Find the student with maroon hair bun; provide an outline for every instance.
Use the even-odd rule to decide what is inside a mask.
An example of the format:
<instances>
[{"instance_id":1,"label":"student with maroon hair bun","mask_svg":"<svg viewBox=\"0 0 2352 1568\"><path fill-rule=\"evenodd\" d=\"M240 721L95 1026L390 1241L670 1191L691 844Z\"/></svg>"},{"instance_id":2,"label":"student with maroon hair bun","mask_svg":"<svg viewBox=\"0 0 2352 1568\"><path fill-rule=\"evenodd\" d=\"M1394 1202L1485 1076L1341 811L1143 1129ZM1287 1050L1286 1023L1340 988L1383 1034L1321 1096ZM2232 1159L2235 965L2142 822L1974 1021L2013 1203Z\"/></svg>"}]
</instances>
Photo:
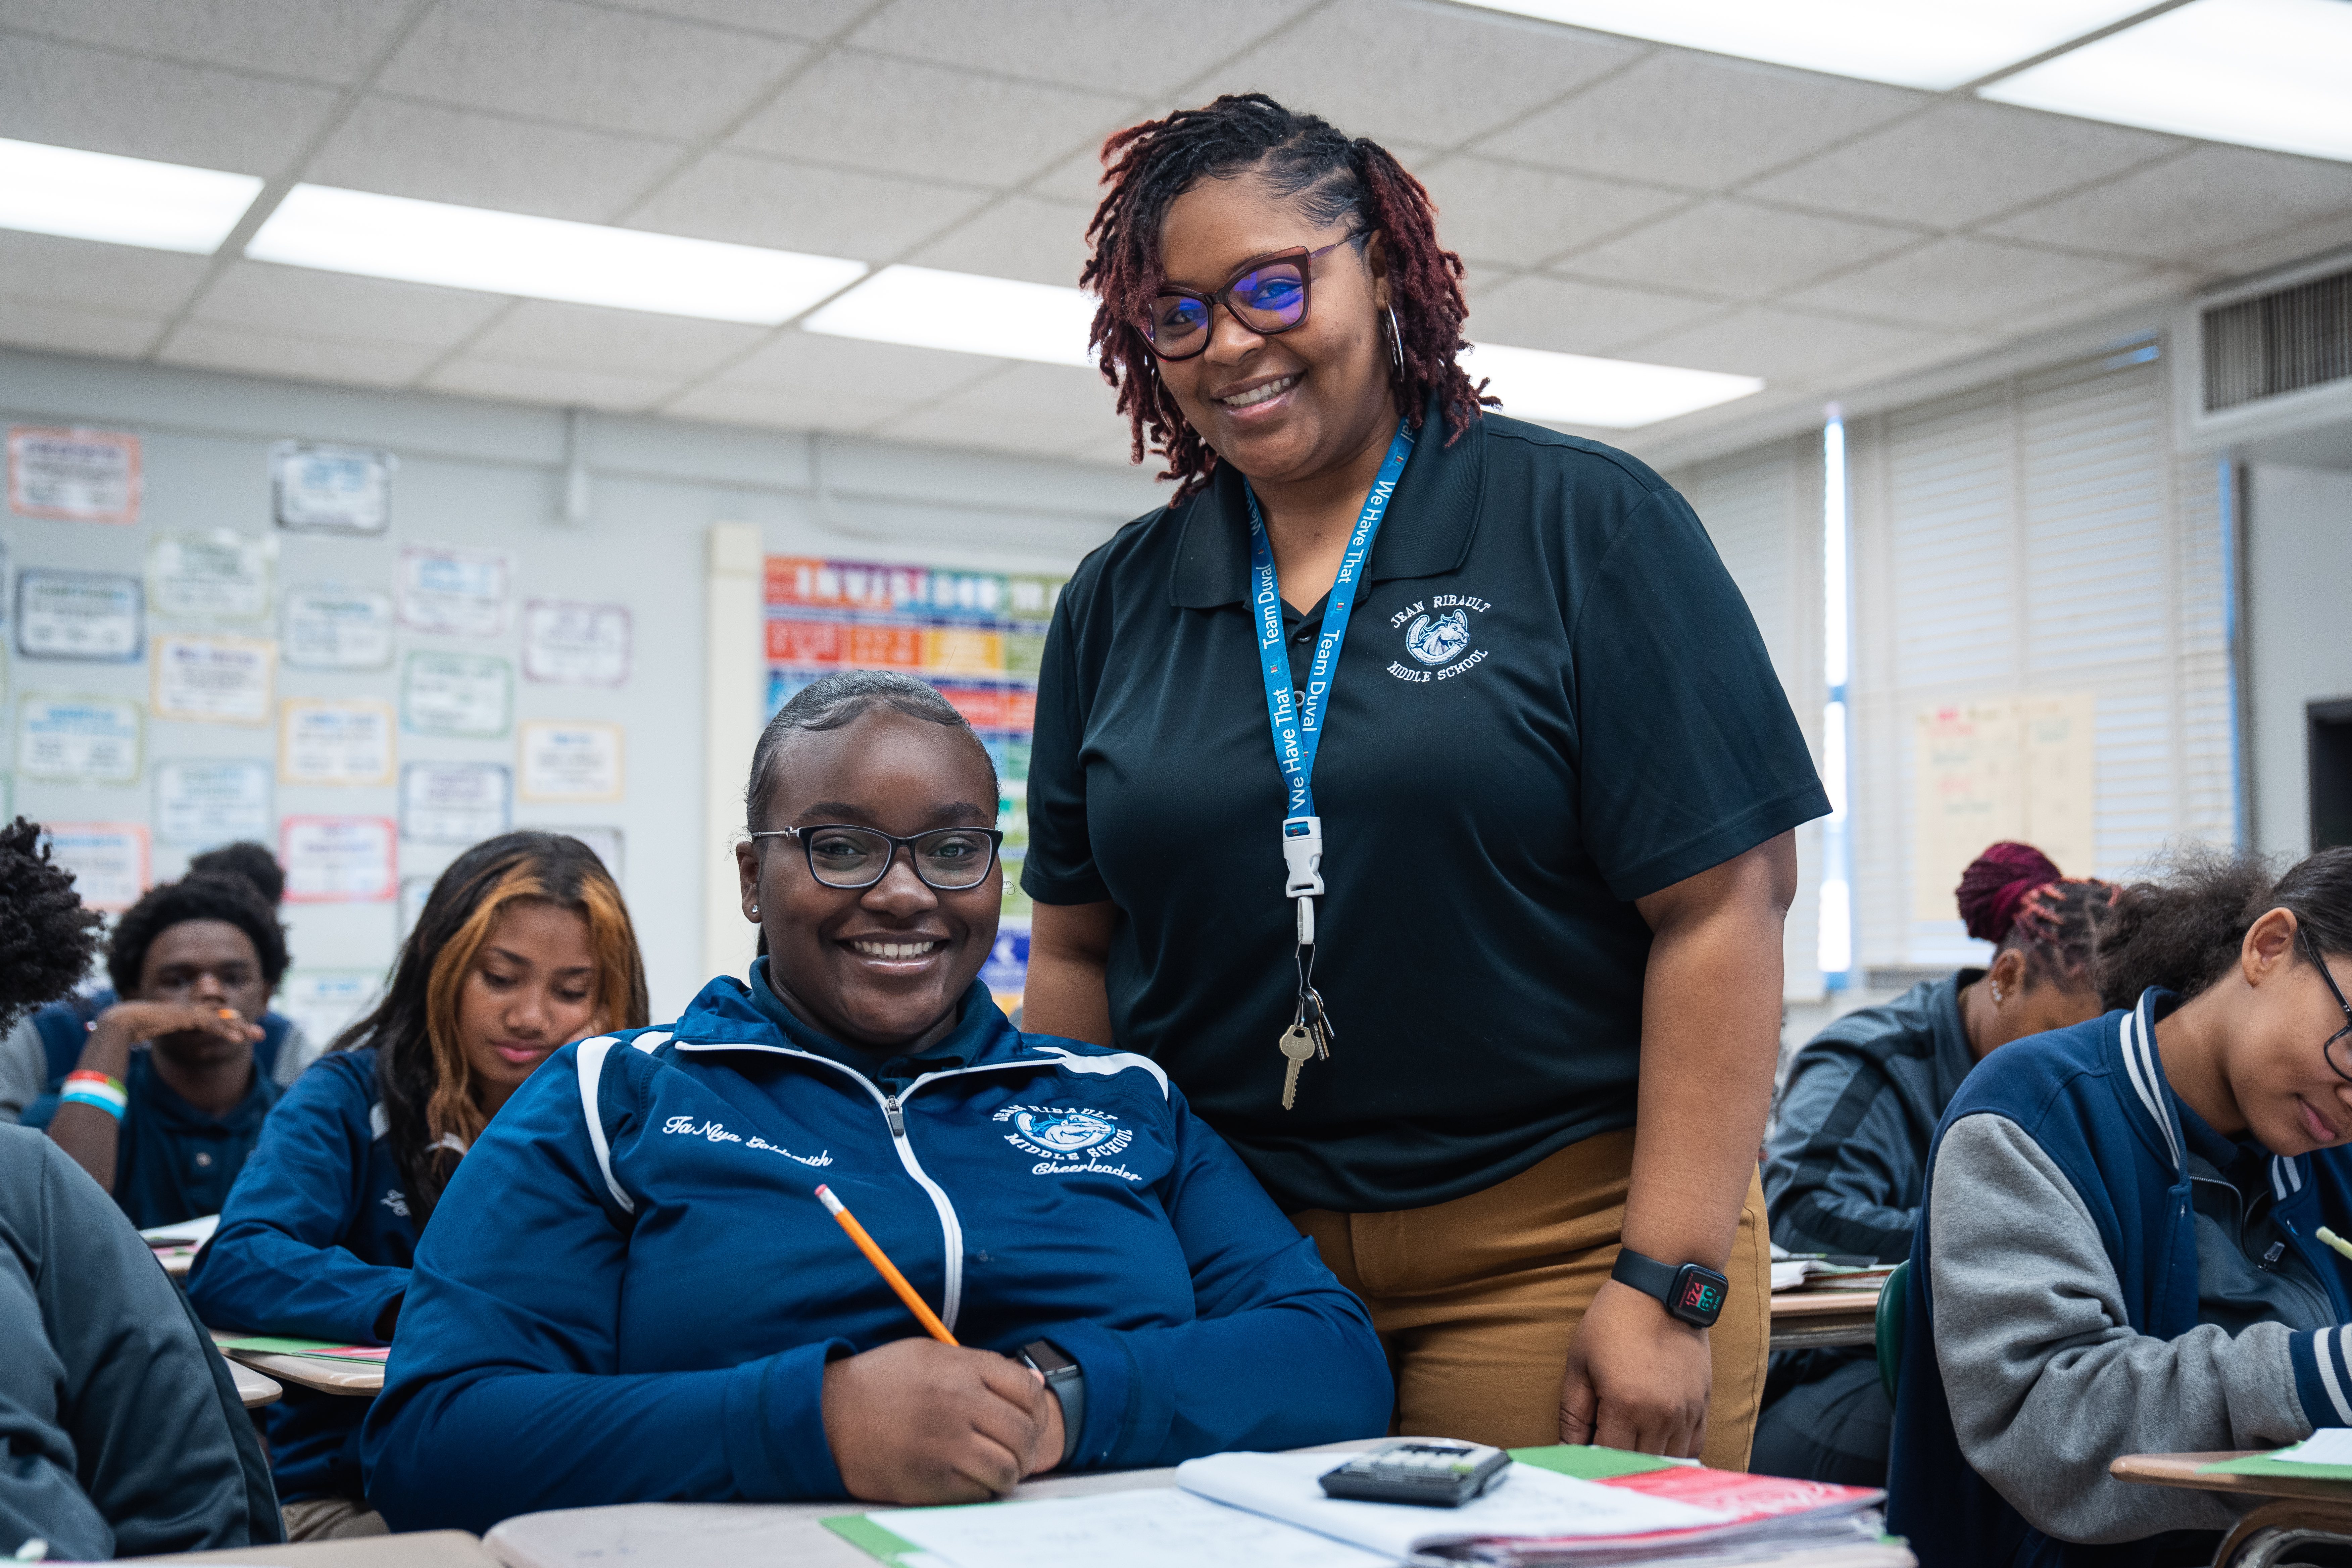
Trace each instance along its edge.
<instances>
[{"instance_id":1,"label":"student with maroon hair bun","mask_svg":"<svg viewBox=\"0 0 2352 1568\"><path fill-rule=\"evenodd\" d=\"M1781 1096L1763 1171L1775 1241L1788 1249L1892 1261L1906 1258L1926 1180L1927 1150L1946 1107L1974 1065L2000 1045L2098 1016L2101 999L2092 974L2094 921L2115 899L2111 885L2093 879L2068 879L2041 849L2003 841L1989 847L1965 870L1955 895L1969 936L1995 944L1990 963L1916 986L1894 1001L1843 1015L1807 1044L1796 1058ZM1775 1356L1751 1464L1760 1472L1859 1485L1885 1485L1891 1414L1871 1352L1864 1349L1786 1352Z\"/></svg>"},{"instance_id":2,"label":"student with maroon hair bun","mask_svg":"<svg viewBox=\"0 0 2352 1568\"><path fill-rule=\"evenodd\" d=\"M1384 147L1254 92L1136 124L1111 136L1082 283L1100 300L1091 339L1141 459L1161 457L1172 498L1088 557L1059 600L1041 672L1024 887L1036 903L1024 1017L1030 1028L1140 1052L1161 1063L1370 1311L1396 1369L1398 1429L1509 1446L1594 1442L1742 1466L1765 1367L1769 1274L1755 1163L1777 1053L1783 915L1796 886L1791 829L1828 806L1752 617L1691 509L1660 477L1624 453L1497 413L1465 341L1462 261L1441 243L1432 195Z\"/></svg>"}]
</instances>

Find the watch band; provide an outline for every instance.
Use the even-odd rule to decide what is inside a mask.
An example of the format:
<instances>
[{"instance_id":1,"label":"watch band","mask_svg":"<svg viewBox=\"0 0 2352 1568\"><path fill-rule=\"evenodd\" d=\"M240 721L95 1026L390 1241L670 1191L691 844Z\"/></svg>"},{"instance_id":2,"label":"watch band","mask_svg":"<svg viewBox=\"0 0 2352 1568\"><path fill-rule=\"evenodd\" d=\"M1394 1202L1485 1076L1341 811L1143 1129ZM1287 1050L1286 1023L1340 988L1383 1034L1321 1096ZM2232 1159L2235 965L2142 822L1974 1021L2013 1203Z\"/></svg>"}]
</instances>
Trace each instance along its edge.
<instances>
[{"instance_id":1,"label":"watch band","mask_svg":"<svg viewBox=\"0 0 2352 1568\"><path fill-rule=\"evenodd\" d=\"M1611 1278L1670 1304L1679 1270L1676 1267L1622 1247Z\"/></svg>"},{"instance_id":2,"label":"watch band","mask_svg":"<svg viewBox=\"0 0 2352 1568\"><path fill-rule=\"evenodd\" d=\"M1701 1329L1710 1328L1719 1318L1728 1291L1728 1279L1719 1271L1694 1262L1673 1266L1622 1247L1611 1277L1658 1300L1671 1317Z\"/></svg>"},{"instance_id":3,"label":"watch band","mask_svg":"<svg viewBox=\"0 0 2352 1568\"><path fill-rule=\"evenodd\" d=\"M1086 1391L1083 1369L1056 1344L1042 1339L1022 1348L1020 1358L1023 1363L1038 1372L1062 1410L1065 1435L1058 1465L1068 1465L1077 1451L1085 1417ZM1044 1351L1058 1364L1045 1365L1035 1352Z\"/></svg>"}]
</instances>

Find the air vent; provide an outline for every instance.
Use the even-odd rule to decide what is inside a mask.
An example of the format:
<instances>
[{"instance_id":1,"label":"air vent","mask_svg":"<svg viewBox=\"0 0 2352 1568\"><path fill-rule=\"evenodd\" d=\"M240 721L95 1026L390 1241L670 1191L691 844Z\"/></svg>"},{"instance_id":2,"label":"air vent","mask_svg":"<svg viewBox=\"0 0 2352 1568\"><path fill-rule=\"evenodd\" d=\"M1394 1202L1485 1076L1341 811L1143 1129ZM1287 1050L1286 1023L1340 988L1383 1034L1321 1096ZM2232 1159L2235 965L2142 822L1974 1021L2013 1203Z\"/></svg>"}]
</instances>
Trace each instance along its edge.
<instances>
[{"instance_id":1,"label":"air vent","mask_svg":"<svg viewBox=\"0 0 2352 1568\"><path fill-rule=\"evenodd\" d=\"M2203 412L2210 414L2352 376L2352 270L2346 270L2209 310L2202 317Z\"/></svg>"}]
</instances>

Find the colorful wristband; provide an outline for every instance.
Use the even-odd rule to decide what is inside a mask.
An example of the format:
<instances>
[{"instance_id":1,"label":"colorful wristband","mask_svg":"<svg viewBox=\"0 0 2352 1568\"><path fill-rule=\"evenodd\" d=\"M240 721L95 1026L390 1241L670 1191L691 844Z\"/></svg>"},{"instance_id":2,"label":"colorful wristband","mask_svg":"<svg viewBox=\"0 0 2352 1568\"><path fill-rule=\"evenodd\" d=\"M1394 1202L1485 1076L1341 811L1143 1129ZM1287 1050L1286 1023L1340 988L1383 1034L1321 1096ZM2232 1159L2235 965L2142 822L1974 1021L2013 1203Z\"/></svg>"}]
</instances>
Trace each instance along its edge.
<instances>
[{"instance_id":1,"label":"colorful wristband","mask_svg":"<svg viewBox=\"0 0 2352 1568\"><path fill-rule=\"evenodd\" d=\"M87 1069L79 1069L66 1075L59 1102L89 1105L105 1110L118 1120L121 1119L127 1108L127 1088L121 1081L109 1075Z\"/></svg>"}]
</instances>

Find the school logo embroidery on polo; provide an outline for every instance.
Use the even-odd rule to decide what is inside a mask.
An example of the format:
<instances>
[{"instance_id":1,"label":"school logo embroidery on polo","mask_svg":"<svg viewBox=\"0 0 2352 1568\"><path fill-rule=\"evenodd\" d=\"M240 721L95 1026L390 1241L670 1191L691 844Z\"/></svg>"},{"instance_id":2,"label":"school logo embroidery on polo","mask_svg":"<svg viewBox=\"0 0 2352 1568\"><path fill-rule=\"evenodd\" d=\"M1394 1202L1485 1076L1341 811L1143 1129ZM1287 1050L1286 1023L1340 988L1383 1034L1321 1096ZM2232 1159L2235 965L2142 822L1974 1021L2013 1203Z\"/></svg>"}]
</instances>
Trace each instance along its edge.
<instances>
[{"instance_id":1,"label":"school logo embroidery on polo","mask_svg":"<svg viewBox=\"0 0 2352 1568\"><path fill-rule=\"evenodd\" d=\"M1399 680L1419 685L1454 678L1485 661L1486 650L1475 647L1471 616L1491 609L1491 603L1470 595L1440 594L1405 606L1391 616L1391 627L1402 627L1405 653L1415 664L1391 661L1386 671Z\"/></svg>"},{"instance_id":2,"label":"school logo embroidery on polo","mask_svg":"<svg viewBox=\"0 0 2352 1568\"><path fill-rule=\"evenodd\" d=\"M1133 1141L1133 1130L1120 1126L1115 1117L1092 1108L1016 1105L1003 1107L992 1120L1011 1125L1003 1135L1007 1143L1038 1160L1031 1168L1034 1174L1108 1173L1140 1182L1141 1176L1121 1165L1106 1163L1126 1149Z\"/></svg>"}]
</instances>

